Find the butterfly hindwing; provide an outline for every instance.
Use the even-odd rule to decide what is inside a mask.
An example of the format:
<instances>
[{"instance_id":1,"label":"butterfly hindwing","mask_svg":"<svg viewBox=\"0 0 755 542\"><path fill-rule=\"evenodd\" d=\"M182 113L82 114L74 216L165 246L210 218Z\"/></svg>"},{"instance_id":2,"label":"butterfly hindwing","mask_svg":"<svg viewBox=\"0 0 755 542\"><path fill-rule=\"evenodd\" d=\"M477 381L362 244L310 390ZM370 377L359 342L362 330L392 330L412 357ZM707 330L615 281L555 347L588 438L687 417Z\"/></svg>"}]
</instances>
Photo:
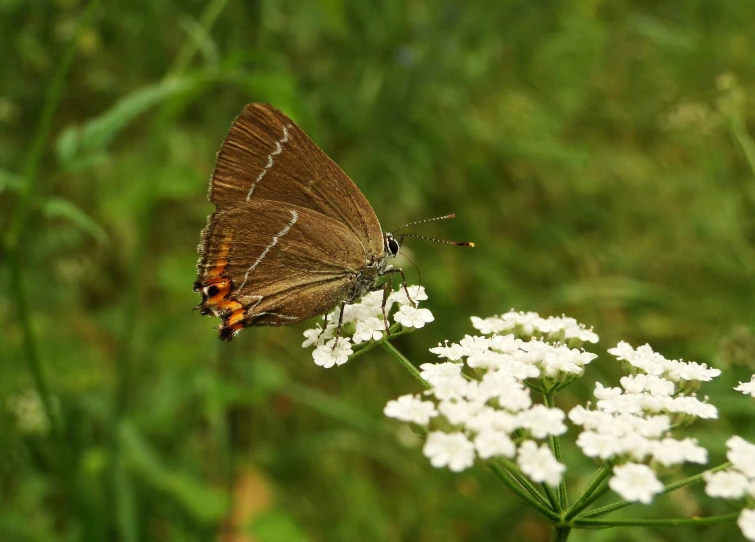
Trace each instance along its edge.
<instances>
[{"instance_id":1,"label":"butterfly hindwing","mask_svg":"<svg viewBox=\"0 0 755 542\"><path fill-rule=\"evenodd\" d=\"M370 261L370 255L358 238L339 222L306 208L274 201L255 199L236 205L220 208L211 216L200 246L199 276L194 288L203 295L199 307L203 313L222 317L220 338L229 339L242 328L251 325L290 325L325 313L347 297L357 274Z\"/></svg>"}]
</instances>

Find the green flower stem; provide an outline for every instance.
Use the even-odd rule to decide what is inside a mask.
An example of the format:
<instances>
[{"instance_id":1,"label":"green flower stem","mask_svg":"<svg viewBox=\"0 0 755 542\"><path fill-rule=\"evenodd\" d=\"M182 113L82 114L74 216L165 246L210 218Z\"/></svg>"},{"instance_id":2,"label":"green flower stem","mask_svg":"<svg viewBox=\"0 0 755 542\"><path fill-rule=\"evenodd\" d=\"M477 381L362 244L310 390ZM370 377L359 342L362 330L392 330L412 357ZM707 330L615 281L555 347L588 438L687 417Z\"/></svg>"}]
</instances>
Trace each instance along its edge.
<instances>
[{"instance_id":1,"label":"green flower stem","mask_svg":"<svg viewBox=\"0 0 755 542\"><path fill-rule=\"evenodd\" d=\"M431 385L420 376L420 373L417 368L388 341L383 341L379 344L392 356L417 380L427 389L431 389Z\"/></svg>"},{"instance_id":2,"label":"green flower stem","mask_svg":"<svg viewBox=\"0 0 755 542\"><path fill-rule=\"evenodd\" d=\"M186 70L201 45L197 40L190 39L185 41L168 72L166 78L179 76ZM209 39L210 30L226 6L228 0L215 0L208 3L200 17L199 23L197 27L202 33L201 38L205 41Z\"/></svg>"},{"instance_id":3,"label":"green flower stem","mask_svg":"<svg viewBox=\"0 0 755 542\"><path fill-rule=\"evenodd\" d=\"M19 241L27 220L43 154L49 138L52 121L61 101L64 87L77 50L77 44L81 29L87 24L100 0L92 0L77 25L74 35L65 52L47 92L45 101L29 154L25 164L24 185L17 205L6 241L7 261L11 277L12 290L22 332L27 364L53 434L62 438L62 426L53 408L49 391L44 374L31 323L31 314L24 281L23 264L19 247Z\"/></svg>"},{"instance_id":4,"label":"green flower stem","mask_svg":"<svg viewBox=\"0 0 755 542\"><path fill-rule=\"evenodd\" d=\"M569 521L605 493L605 489L601 491L597 491L601 485L612 471L612 465L609 462L598 469L582 495L566 514L565 520ZM604 488L608 488L607 484Z\"/></svg>"},{"instance_id":5,"label":"green flower stem","mask_svg":"<svg viewBox=\"0 0 755 542\"><path fill-rule=\"evenodd\" d=\"M570 527L560 526L556 526L553 533L552 538L551 537L552 542L567 542L571 529Z\"/></svg>"},{"instance_id":6,"label":"green flower stem","mask_svg":"<svg viewBox=\"0 0 755 542\"><path fill-rule=\"evenodd\" d=\"M557 490L558 510L565 510L567 507L567 491L565 477L562 476ZM556 459L559 463L563 463L560 445L560 440L558 436L553 435L549 437L549 443L552 451ZM549 408L555 408L555 401L552 393L545 393L543 396L545 405Z\"/></svg>"},{"instance_id":7,"label":"green flower stem","mask_svg":"<svg viewBox=\"0 0 755 542\"><path fill-rule=\"evenodd\" d=\"M667 485L659 494L660 495L668 493L686 486L701 482L705 473L709 472L711 473L726 469L731 466L731 462L727 462L675 483ZM580 520L597 517L636 503L633 501L619 501L594 510L579 517Z\"/></svg>"},{"instance_id":8,"label":"green flower stem","mask_svg":"<svg viewBox=\"0 0 755 542\"><path fill-rule=\"evenodd\" d=\"M680 518L641 520L617 520L613 521L607 520L577 519L572 521L572 525L576 527L589 528L603 528L625 526L652 527L667 526L699 526L730 522L737 519L739 512L729 514L699 518Z\"/></svg>"},{"instance_id":9,"label":"green flower stem","mask_svg":"<svg viewBox=\"0 0 755 542\"><path fill-rule=\"evenodd\" d=\"M549 503L545 498L529 480L522 474L514 463L500 456L497 460L500 468L507 474L534 498L538 500L543 506L549 510L551 510Z\"/></svg>"},{"instance_id":10,"label":"green flower stem","mask_svg":"<svg viewBox=\"0 0 755 542\"><path fill-rule=\"evenodd\" d=\"M50 426L53 435L64 443L61 424L52 406L52 401L37 347L36 339L33 331L29 306L25 284L23 278L23 271L18 252L14 250L8 253L8 264L10 268L11 280L11 295L14 299L18 315L18 319L22 332L23 346L26 356L26 361L45 414Z\"/></svg>"},{"instance_id":11,"label":"green flower stem","mask_svg":"<svg viewBox=\"0 0 755 542\"><path fill-rule=\"evenodd\" d=\"M755 143L747 130L743 112L739 109L731 120L731 129L735 139L742 149L744 154L753 173L755 173Z\"/></svg>"},{"instance_id":12,"label":"green flower stem","mask_svg":"<svg viewBox=\"0 0 755 542\"><path fill-rule=\"evenodd\" d=\"M550 521L554 523L561 521L559 517L552 509L547 507L541 497L540 499L535 498L519 484L514 482L508 475L510 472L495 461L489 461L487 464L500 480L523 500L542 514Z\"/></svg>"},{"instance_id":13,"label":"green flower stem","mask_svg":"<svg viewBox=\"0 0 755 542\"><path fill-rule=\"evenodd\" d=\"M551 487L547 483L543 482L541 485L548 500L552 509L557 512L560 512L561 510L557 496L554 493Z\"/></svg>"},{"instance_id":14,"label":"green flower stem","mask_svg":"<svg viewBox=\"0 0 755 542\"><path fill-rule=\"evenodd\" d=\"M40 118L30 152L25 165L24 178L25 182L18 202L16 206L7 241L9 251L15 251L26 221L31 204L31 199L35 188L41 162L49 137L53 119L61 101L64 87L77 50L78 38L82 29L90 20L94 11L99 4L99 0L92 0L77 24L74 36L66 50L48 89Z\"/></svg>"}]
</instances>

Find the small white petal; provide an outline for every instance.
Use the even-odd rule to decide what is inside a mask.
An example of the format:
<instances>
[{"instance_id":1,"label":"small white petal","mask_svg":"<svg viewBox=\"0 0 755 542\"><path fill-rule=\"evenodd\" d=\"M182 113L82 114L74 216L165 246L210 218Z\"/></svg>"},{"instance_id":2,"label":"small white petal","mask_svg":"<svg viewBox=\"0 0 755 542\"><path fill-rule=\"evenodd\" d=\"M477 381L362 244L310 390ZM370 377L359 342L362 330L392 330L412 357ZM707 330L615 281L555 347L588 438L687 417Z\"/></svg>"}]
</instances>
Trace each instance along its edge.
<instances>
[{"instance_id":1,"label":"small white petal","mask_svg":"<svg viewBox=\"0 0 755 542\"><path fill-rule=\"evenodd\" d=\"M539 448L535 442L528 440L523 442L519 448L517 458L517 463L522 471L526 475L536 482L544 482L554 487L558 485L565 470L565 466L556 460L548 446L544 444Z\"/></svg>"},{"instance_id":2,"label":"small white petal","mask_svg":"<svg viewBox=\"0 0 755 542\"><path fill-rule=\"evenodd\" d=\"M431 464L437 468L447 467L454 472L459 472L471 467L474 461L475 453L474 446L463 433L457 433L431 432L428 436L423 449L424 455L430 459Z\"/></svg>"},{"instance_id":3,"label":"small white petal","mask_svg":"<svg viewBox=\"0 0 755 542\"><path fill-rule=\"evenodd\" d=\"M488 430L478 433L474 440L475 447L480 458L487 459L496 456L502 456L512 458L516 452L516 446L508 435L501 431Z\"/></svg>"},{"instance_id":4,"label":"small white petal","mask_svg":"<svg viewBox=\"0 0 755 542\"><path fill-rule=\"evenodd\" d=\"M749 396L755 397L755 375L753 375L750 381L745 383L741 382L734 389L746 395L751 395Z\"/></svg>"},{"instance_id":5,"label":"small white petal","mask_svg":"<svg viewBox=\"0 0 755 542\"><path fill-rule=\"evenodd\" d=\"M750 478L755 478L755 445L752 444L738 436L733 436L727 440L727 458L731 461L735 468Z\"/></svg>"},{"instance_id":6,"label":"small white petal","mask_svg":"<svg viewBox=\"0 0 755 542\"><path fill-rule=\"evenodd\" d=\"M384 409L384 414L389 417L416 424L423 425L427 425L432 417L435 417L438 413L433 402L424 401L413 395L409 394L400 397L395 400L389 401Z\"/></svg>"},{"instance_id":7,"label":"small white petal","mask_svg":"<svg viewBox=\"0 0 755 542\"><path fill-rule=\"evenodd\" d=\"M363 342L372 340L375 341L382 339L385 329L385 323L379 318L373 316L365 319L358 320L356 324L356 329L353 336L353 340L355 344L359 344Z\"/></svg>"},{"instance_id":8,"label":"small white petal","mask_svg":"<svg viewBox=\"0 0 755 542\"><path fill-rule=\"evenodd\" d=\"M340 338L338 339L332 339L328 341L323 345L318 346L313 352L313 358L316 364L325 368L330 368L336 365L341 365L347 362L349 357L353 352L349 338Z\"/></svg>"},{"instance_id":9,"label":"small white petal","mask_svg":"<svg viewBox=\"0 0 755 542\"><path fill-rule=\"evenodd\" d=\"M663 490L663 485L657 478L651 467L642 464L628 463L623 465L615 467L613 471L613 476L609 481L609 487L627 501L640 502L644 504L649 504L653 501L653 496Z\"/></svg>"},{"instance_id":10,"label":"small white petal","mask_svg":"<svg viewBox=\"0 0 755 542\"><path fill-rule=\"evenodd\" d=\"M708 472L704 473L703 477L706 483L705 492L710 496L716 498L737 499L744 496L748 486L748 479L741 473L731 470L727 470L713 473Z\"/></svg>"},{"instance_id":11,"label":"small white petal","mask_svg":"<svg viewBox=\"0 0 755 542\"><path fill-rule=\"evenodd\" d=\"M737 523L744 537L751 541L755 541L755 510L751 509L743 509L738 519Z\"/></svg>"},{"instance_id":12,"label":"small white petal","mask_svg":"<svg viewBox=\"0 0 755 542\"><path fill-rule=\"evenodd\" d=\"M428 309L420 308L415 308L409 305L402 305L394 315L394 321L408 328L422 328L427 323L434 321L434 317Z\"/></svg>"}]
</instances>

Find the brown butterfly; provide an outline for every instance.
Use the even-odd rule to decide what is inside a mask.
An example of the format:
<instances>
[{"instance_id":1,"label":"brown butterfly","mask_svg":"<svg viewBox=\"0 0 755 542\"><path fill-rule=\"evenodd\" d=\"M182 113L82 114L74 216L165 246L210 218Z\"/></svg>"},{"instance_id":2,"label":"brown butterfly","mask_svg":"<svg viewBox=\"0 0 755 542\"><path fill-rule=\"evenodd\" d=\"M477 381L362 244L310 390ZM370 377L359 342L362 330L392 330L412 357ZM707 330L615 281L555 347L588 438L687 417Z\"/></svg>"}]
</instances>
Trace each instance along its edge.
<instances>
[{"instance_id":1,"label":"brown butterfly","mask_svg":"<svg viewBox=\"0 0 755 542\"><path fill-rule=\"evenodd\" d=\"M217 206L203 232L199 248L198 277L193 288L203 296L199 308L202 314L222 317L218 332L222 340L231 340L244 326L289 325L325 314L341 303L343 308L370 291L383 288L385 300L391 284L376 286L379 277L393 273L404 273L388 264L388 258L398 254L401 239L383 231L369 202L343 171L290 119L269 104L249 104L234 122L219 152L208 197Z\"/></svg>"}]
</instances>

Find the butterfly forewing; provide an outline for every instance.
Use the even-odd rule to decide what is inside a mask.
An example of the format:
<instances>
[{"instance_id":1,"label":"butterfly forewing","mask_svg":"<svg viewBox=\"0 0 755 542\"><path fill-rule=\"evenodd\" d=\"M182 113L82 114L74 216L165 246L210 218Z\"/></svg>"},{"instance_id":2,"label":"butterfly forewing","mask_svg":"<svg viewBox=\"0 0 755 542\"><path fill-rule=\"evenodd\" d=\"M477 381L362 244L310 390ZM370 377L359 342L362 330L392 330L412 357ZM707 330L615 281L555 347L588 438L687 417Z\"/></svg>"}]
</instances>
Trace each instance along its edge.
<instances>
[{"instance_id":1,"label":"butterfly forewing","mask_svg":"<svg viewBox=\"0 0 755 542\"><path fill-rule=\"evenodd\" d=\"M375 214L365 197L343 171L300 129L287 117L269 105L249 104L234 122L219 153L210 188L210 200L222 209L248 201L263 200L289 204L317 212L343 225L357 237L368 254L378 256L384 253L384 244L381 227Z\"/></svg>"}]
</instances>

